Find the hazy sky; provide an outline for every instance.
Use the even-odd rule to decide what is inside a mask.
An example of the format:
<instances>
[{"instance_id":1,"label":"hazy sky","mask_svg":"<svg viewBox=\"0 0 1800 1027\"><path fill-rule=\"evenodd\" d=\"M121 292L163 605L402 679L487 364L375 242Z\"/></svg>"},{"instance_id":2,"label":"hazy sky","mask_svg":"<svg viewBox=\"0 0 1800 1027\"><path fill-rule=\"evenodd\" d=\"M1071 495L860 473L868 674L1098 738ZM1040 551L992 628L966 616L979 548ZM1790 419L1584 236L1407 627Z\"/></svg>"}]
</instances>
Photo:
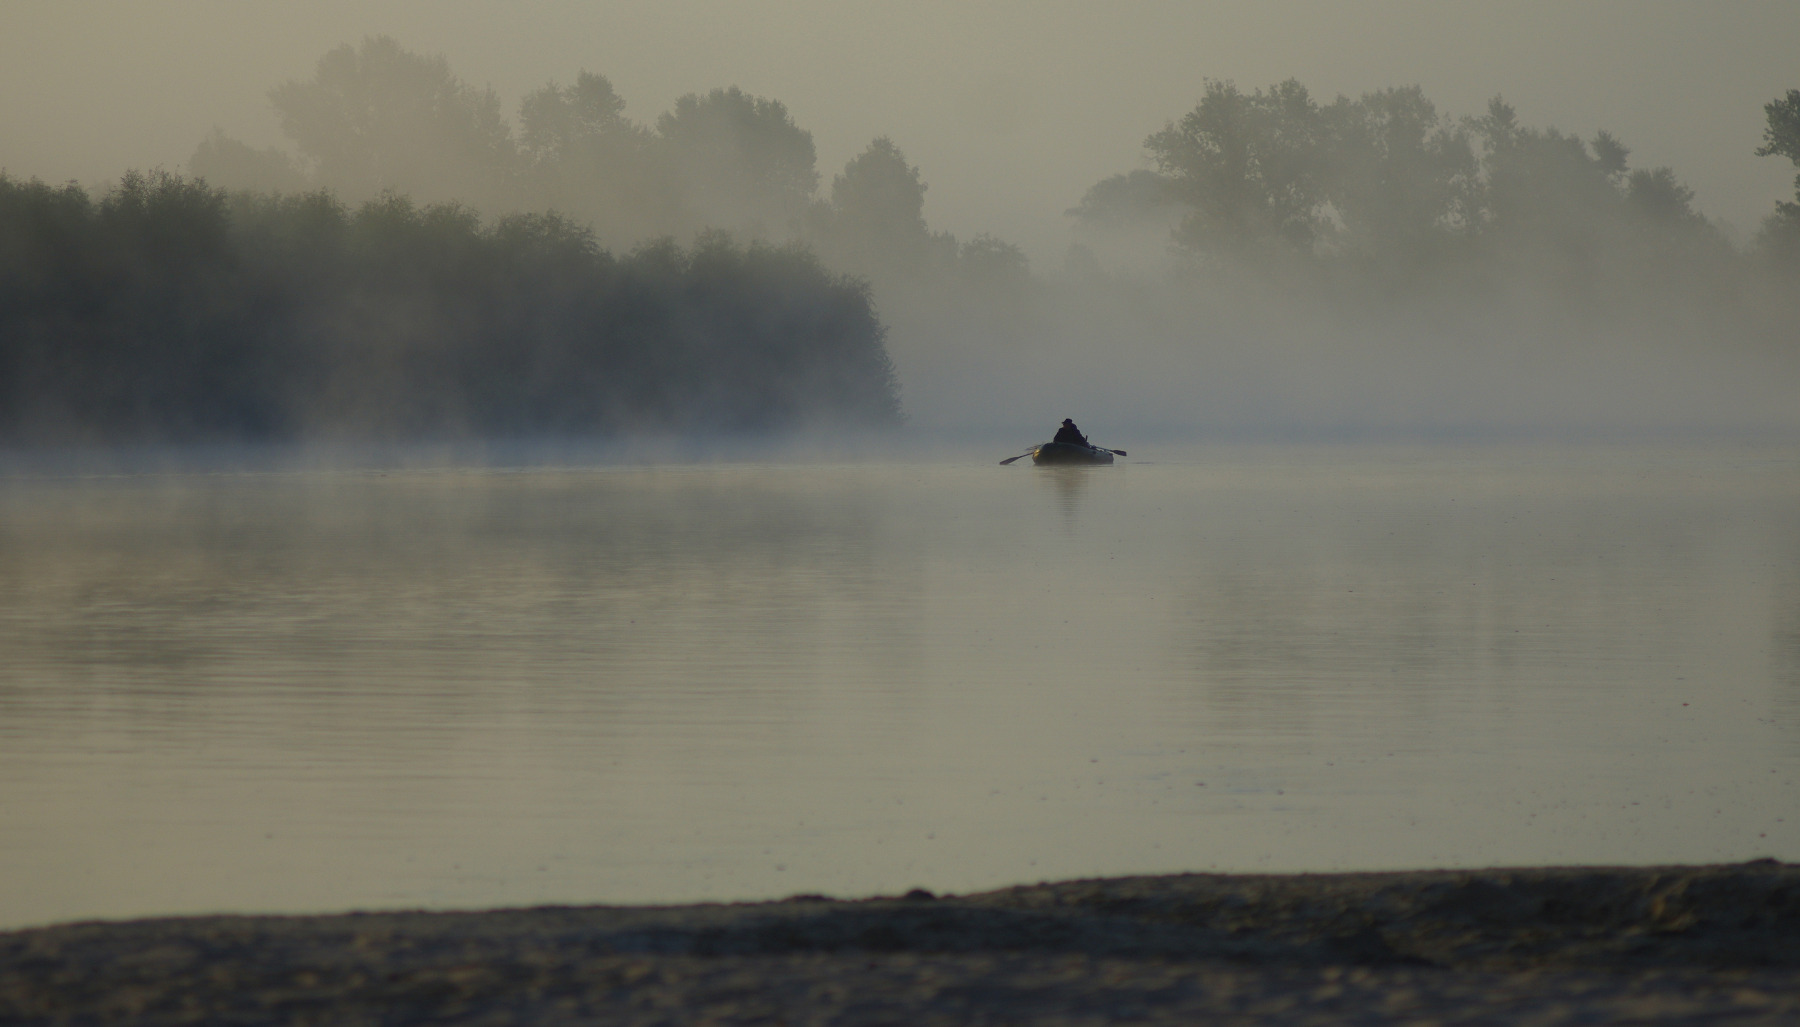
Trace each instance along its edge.
<instances>
[{"instance_id":1,"label":"hazy sky","mask_svg":"<svg viewBox=\"0 0 1800 1027\"><path fill-rule=\"evenodd\" d=\"M0 0L0 167L13 176L100 183L133 166L179 169L212 126L259 146L284 143L265 93L280 80L307 77L328 48L385 32L415 51L442 53L463 79L496 88L510 114L525 91L588 69L608 75L638 121L651 121L680 94L729 84L786 102L798 124L813 131L825 182L876 135L891 135L928 181L927 219L965 238L984 230L1024 244L1037 261L1057 260L1067 244L1065 210L1099 177L1141 166L1143 137L1193 107L1206 76L1253 87L1296 76L1321 99L1416 82L1447 113L1476 114L1496 92L1515 104L1524 123L1590 134L1604 127L1631 146L1633 166L1671 165L1698 192L1701 209L1746 231L1792 190L1793 167L1778 158L1756 158L1766 102L1800 85L1800 1L1782 0L1572 2L1568 0L1285 2L1281 0L1202 0L857 3L832 0L602 2L598 0L316 0L285 4L195 0Z\"/></svg>"}]
</instances>

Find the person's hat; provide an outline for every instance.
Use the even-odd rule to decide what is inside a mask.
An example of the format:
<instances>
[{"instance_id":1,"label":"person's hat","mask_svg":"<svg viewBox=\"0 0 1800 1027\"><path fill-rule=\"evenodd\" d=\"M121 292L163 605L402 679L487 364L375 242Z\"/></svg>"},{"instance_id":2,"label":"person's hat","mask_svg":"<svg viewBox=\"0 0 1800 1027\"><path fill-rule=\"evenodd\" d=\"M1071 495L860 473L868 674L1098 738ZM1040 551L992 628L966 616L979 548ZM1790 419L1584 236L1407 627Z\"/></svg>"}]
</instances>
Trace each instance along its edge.
<instances>
[{"instance_id":1,"label":"person's hat","mask_svg":"<svg viewBox=\"0 0 1800 1027\"><path fill-rule=\"evenodd\" d=\"M1066 425L1074 425L1072 419L1066 418L1061 422Z\"/></svg>"}]
</instances>

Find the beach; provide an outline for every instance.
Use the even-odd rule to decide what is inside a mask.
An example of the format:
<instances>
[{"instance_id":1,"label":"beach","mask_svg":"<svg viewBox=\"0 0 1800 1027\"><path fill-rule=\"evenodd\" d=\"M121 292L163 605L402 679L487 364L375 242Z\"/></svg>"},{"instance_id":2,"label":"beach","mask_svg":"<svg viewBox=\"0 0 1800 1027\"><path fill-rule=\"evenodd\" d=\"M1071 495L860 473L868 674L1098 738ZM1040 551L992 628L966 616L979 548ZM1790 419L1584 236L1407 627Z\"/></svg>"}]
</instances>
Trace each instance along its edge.
<instances>
[{"instance_id":1,"label":"beach","mask_svg":"<svg viewBox=\"0 0 1800 1027\"><path fill-rule=\"evenodd\" d=\"M849 901L811 895L764 903L566 907L464 912L383 912L304 916L208 916L57 925L0 934L0 1022L89 1024L710 1023L859 1024L1041 1023L1521 1024L1654 1023L1774 1024L1800 1022L1800 865L1765 861L1719 866L1494 869L1340 874L1147 876L1042 883L962 896L911 894Z\"/></svg>"}]
</instances>

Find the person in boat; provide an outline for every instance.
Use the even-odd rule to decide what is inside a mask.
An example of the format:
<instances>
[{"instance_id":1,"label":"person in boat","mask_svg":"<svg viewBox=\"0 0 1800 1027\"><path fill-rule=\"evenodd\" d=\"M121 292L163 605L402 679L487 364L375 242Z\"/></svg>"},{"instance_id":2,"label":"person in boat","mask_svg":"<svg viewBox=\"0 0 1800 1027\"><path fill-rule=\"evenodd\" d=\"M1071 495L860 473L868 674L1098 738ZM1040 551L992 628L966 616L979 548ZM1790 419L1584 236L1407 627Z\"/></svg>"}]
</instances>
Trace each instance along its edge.
<instances>
[{"instance_id":1,"label":"person in boat","mask_svg":"<svg viewBox=\"0 0 1800 1027\"><path fill-rule=\"evenodd\" d=\"M1056 443L1066 443L1091 448L1091 444L1071 419L1065 418L1052 441Z\"/></svg>"}]
</instances>

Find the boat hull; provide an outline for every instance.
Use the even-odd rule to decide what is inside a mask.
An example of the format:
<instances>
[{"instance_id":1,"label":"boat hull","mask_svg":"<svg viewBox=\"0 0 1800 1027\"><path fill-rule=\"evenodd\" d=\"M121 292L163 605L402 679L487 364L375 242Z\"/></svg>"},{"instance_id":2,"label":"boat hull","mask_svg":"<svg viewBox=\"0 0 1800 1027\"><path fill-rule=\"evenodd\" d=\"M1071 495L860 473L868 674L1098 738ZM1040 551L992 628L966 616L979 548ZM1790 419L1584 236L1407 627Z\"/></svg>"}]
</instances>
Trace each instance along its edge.
<instances>
[{"instance_id":1,"label":"boat hull","mask_svg":"<svg viewBox=\"0 0 1800 1027\"><path fill-rule=\"evenodd\" d=\"M1105 450L1072 444L1051 442L1039 445L1032 452L1033 463L1037 465L1108 465L1114 462L1113 454Z\"/></svg>"}]
</instances>

